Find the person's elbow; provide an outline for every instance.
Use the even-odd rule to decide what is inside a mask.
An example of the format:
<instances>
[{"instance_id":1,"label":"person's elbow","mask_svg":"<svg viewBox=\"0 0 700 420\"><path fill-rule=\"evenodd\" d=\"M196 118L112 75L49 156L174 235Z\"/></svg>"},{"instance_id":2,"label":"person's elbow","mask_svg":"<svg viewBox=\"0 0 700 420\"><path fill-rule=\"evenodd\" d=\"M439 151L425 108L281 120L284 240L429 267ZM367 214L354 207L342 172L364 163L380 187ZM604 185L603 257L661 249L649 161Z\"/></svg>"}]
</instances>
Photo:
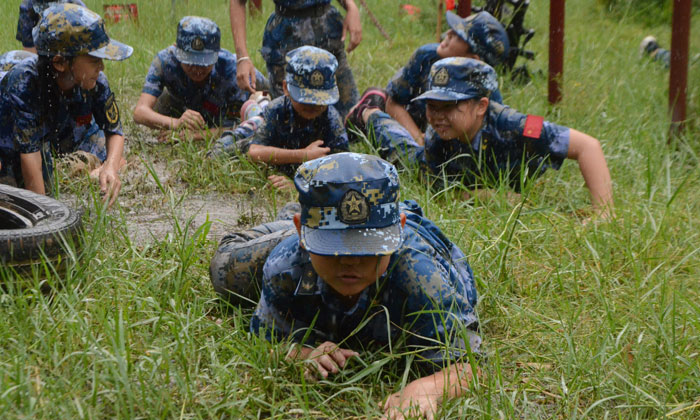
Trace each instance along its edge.
<instances>
[{"instance_id":1,"label":"person's elbow","mask_svg":"<svg viewBox=\"0 0 700 420\"><path fill-rule=\"evenodd\" d=\"M261 146L256 144L251 144L249 147L247 154L249 159L254 162L261 162L263 159L263 151Z\"/></svg>"},{"instance_id":2,"label":"person's elbow","mask_svg":"<svg viewBox=\"0 0 700 420\"><path fill-rule=\"evenodd\" d=\"M577 160L583 159L594 156L603 156L602 145L598 139L589 135L572 129L571 131L569 148L567 158Z\"/></svg>"}]
</instances>

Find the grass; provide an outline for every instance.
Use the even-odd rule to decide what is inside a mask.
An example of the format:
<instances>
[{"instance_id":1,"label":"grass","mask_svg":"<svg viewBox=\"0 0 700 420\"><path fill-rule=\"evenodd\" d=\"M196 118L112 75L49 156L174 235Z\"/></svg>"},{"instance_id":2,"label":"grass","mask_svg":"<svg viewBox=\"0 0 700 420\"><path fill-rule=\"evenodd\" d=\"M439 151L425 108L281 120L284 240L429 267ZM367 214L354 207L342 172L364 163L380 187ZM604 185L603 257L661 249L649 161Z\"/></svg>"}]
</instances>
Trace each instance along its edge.
<instances>
[{"instance_id":1,"label":"grass","mask_svg":"<svg viewBox=\"0 0 700 420\"><path fill-rule=\"evenodd\" d=\"M435 195L408 172L402 173L402 198L416 198L428 215L464 250L477 277L480 298L478 308L488 357L479 364L487 375L471 393L444 406L443 418L692 419L700 418L700 224L699 161L700 61L689 66L688 132L668 146L667 72L655 63L638 59L638 41L651 32L666 46L671 45L668 26L649 27L623 14L608 15L596 0L567 2L564 102L553 108L546 103L547 2L532 2L526 23L538 31L530 46L537 52L532 83L521 86L502 80L505 103L591 134L602 141L614 181L617 219L609 223L582 225L576 211L589 206L589 198L575 164L570 162L526 189L526 201L512 204L501 187L488 202L465 203L456 190ZM232 50L225 0L175 1L139 1L140 24L109 25L110 35L135 47L134 57L123 63L108 63L106 72L120 102L129 139L130 156L149 168L157 161L166 163L177 176L165 181L147 171L123 199L139 197L156 202L174 227L172 234L142 244L130 240L125 223L130 214L123 206L105 211L91 182L60 179L61 193L84 197L86 231L81 252L71 258L64 275L53 274L47 265L48 281L61 290L49 297L34 287L20 289L4 274L6 289L0 295L0 412L3 419L96 418L371 418L380 415L376 404L416 375L403 348L369 350L343 374L316 385L305 382L300 365L283 361L284 349L248 334L249 310L227 307L218 301L208 279L208 265L216 245L209 234L210 223L198 224L177 211L192 193L244 194L260 190L248 221L270 220L275 208L288 199L264 189L264 170L244 162L208 161L205 144L154 144L142 141L148 132L135 126L129 117L153 54L173 42L178 18L187 14L209 16L222 27L224 47ZM349 57L360 88L384 83L418 46L434 39L436 17L432 0L414 0L424 13L417 22L398 14L395 2L368 0L368 4L395 40L390 47L363 13L364 41ZM18 0L0 4L2 51L19 48L14 36ZM249 46L252 53L260 43L265 17L249 19ZM697 36L691 36L691 55L700 52ZM691 34L700 33L700 21L695 13ZM99 11L103 2L87 0L87 5ZM263 16L268 16L273 3L265 0ZM262 69L262 59L256 52L252 60Z\"/></svg>"}]
</instances>

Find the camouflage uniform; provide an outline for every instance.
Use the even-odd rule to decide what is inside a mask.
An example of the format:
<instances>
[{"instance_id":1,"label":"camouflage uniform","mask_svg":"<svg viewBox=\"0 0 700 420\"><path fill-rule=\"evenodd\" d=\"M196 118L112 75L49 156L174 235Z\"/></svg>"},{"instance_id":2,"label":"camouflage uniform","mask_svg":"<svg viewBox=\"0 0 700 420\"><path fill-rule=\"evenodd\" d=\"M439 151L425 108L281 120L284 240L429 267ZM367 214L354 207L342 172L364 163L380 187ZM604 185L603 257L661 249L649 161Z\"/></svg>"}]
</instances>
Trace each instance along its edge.
<instances>
[{"instance_id":1,"label":"camouflage uniform","mask_svg":"<svg viewBox=\"0 0 700 420\"><path fill-rule=\"evenodd\" d=\"M410 102L428 89L428 81L431 67L437 61L441 59L437 52L439 43L425 44L416 50L407 64L396 73L390 81L386 89L389 97L396 103L404 106L418 127L423 131L427 128L424 102ZM471 51L477 54L488 64L495 67L504 61L508 54L509 46L508 37L502 25L486 11L468 16L464 19L460 18L451 12L447 12L447 20L451 28L461 39L469 44ZM496 88L491 92L490 101L503 103L501 92Z\"/></svg>"},{"instance_id":2,"label":"camouflage uniform","mask_svg":"<svg viewBox=\"0 0 700 420\"><path fill-rule=\"evenodd\" d=\"M263 37L263 44L261 53L267 65L271 88L271 94L273 98L283 95L282 84L285 76L284 67L286 54L293 49L305 45L310 45L325 49L330 52L337 58L339 65L335 76L340 90L340 99L336 106L343 118L352 106L359 100L359 94L344 49L344 44L341 40L343 24L343 16L330 4L330 0L274 0L277 9L268 19Z\"/></svg>"},{"instance_id":3,"label":"camouflage uniform","mask_svg":"<svg viewBox=\"0 0 700 420\"><path fill-rule=\"evenodd\" d=\"M159 113L177 118L187 109L195 110L201 114L209 126L233 126L238 120L241 105L248 99L250 93L239 89L236 83L236 55L224 49L220 50L217 62L204 86L198 86L187 77L175 55L176 46L170 46L157 54L150 67L142 92L159 98L153 110ZM261 73L256 72L256 85L261 89L266 89L267 81Z\"/></svg>"},{"instance_id":4,"label":"camouflage uniform","mask_svg":"<svg viewBox=\"0 0 700 420\"><path fill-rule=\"evenodd\" d=\"M217 24L209 19L195 16L186 16L179 21L177 33L176 44L159 52L151 64L142 92L158 98L154 110L159 113L178 118L188 109L199 112L210 127L217 126L233 126L239 121L241 105L250 97L249 92L240 90L236 83L236 56L228 51L220 48L220 30ZM214 66L204 85L197 84L188 77L182 68L181 63L199 66ZM257 71L256 78L257 86L262 90L268 89L268 81Z\"/></svg>"},{"instance_id":5,"label":"camouflage uniform","mask_svg":"<svg viewBox=\"0 0 700 420\"><path fill-rule=\"evenodd\" d=\"M106 77L103 73L99 74L95 88L87 91L76 85L71 92L56 95L58 102L50 118L40 114L45 93L41 92L37 64L39 58L35 56L26 59L15 65L0 82L0 153L3 163L0 178L5 182L21 186L23 182L20 167L20 154L41 152L45 187L49 189L53 163L52 153L63 154L81 150L93 154L102 162L107 156L105 133L123 135L119 109ZM70 4L61 4L50 7L42 15L42 21L33 29L36 47L40 55L49 56L59 54L69 57L86 54L101 58L119 60L127 58L133 51L130 47L108 38L105 32L102 19L88 9ZM62 31L68 31L73 35L67 38Z\"/></svg>"},{"instance_id":6,"label":"camouflage uniform","mask_svg":"<svg viewBox=\"0 0 700 420\"><path fill-rule=\"evenodd\" d=\"M295 229L284 228L251 241L249 256L241 249L236 258L243 263L227 265L227 277L234 283L216 283L214 274L222 262L212 263L212 280L223 297L229 297L229 290L237 291L262 284L261 295L251 323L251 331L271 339L285 339L312 344L328 340L340 342L348 338L361 344L395 342L405 332L409 346L416 346L424 360L435 363L434 367L442 367L446 361L459 359L470 351L478 351L481 340L477 333L478 321L474 308L478 299L472 271L463 252L446 237L435 224L423 216L421 208L413 201L398 202L398 175L394 166L374 156L344 153L310 161L300 167L295 177L301 208L301 239ZM377 281L362 291L356 303L350 308L342 304L336 292L316 273L309 257L309 252L321 255L391 255L388 269ZM400 211L407 215L406 227L400 225ZM264 244L278 243L272 250ZM263 259L262 280L260 284L260 266Z\"/></svg>"},{"instance_id":7,"label":"camouflage uniform","mask_svg":"<svg viewBox=\"0 0 700 420\"><path fill-rule=\"evenodd\" d=\"M288 97L284 96L273 100L264 111L264 122L250 138L250 144L254 144L289 149L299 149L304 148L313 142L320 139L324 141L324 147L330 147L332 153L350 150L348 139L340 114L331 104L323 114L311 121L304 120L297 116ZM292 176L298 165L281 165L279 169L288 176Z\"/></svg>"},{"instance_id":8,"label":"camouflage uniform","mask_svg":"<svg viewBox=\"0 0 700 420\"><path fill-rule=\"evenodd\" d=\"M322 105L328 106L326 111L311 121L302 118L297 115L290 100L287 96L277 98L268 105L263 114L264 122L250 139L250 144L255 144L287 149L301 149L319 139L324 141L324 146L331 148L331 153L348 150L349 144L342 118L333 105L338 101L339 93L334 76L337 66L337 60L328 52L315 47L305 46L289 52L287 56L286 79L289 96L295 101L303 104ZM298 165L284 165L279 168L287 175L292 176Z\"/></svg>"},{"instance_id":9,"label":"camouflage uniform","mask_svg":"<svg viewBox=\"0 0 700 420\"><path fill-rule=\"evenodd\" d=\"M490 103L481 128L472 140L471 144L464 143L457 139L441 139L432 128L428 127L425 138L425 147L418 146L407 131L397 122L384 113L376 113L370 116L368 125L373 127L382 155L392 159L402 158L428 168L433 173L437 175L444 173L451 181L460 181L469 186L492 185L503 179L516 189L520 188L520 181L542 173L548 168L559 169L568 152L570 129L545 121L539 117L523 114L499 103ZM469 96L478 97L480 93L470 90L464 79L468 79L473 72L476 76L477 84L489 91L497 85L495 73L492 68L476 60L460 58L448 58L435 63L431 71L431 90L418 99L451 100L462 100ZM460 99L449 96L451 89L462 91L465 96ZM438 86L435 80L437 73L448 79ZM436 92L444 96L434 96Z\"/></svg>"},{"instance_id":10,"label":"camouflage uniform","mask_svg":"<svg viewBox=\"0 0 700 420\"><path fill-rule=\"evenodd\" d=\"M41 12L47 7L50 1L22 0L19 9L19 16L17 28L16 39L21 42L23 47L28 48L34 47L34 42L32 36L32 30L39 21ZM86 7L84 3L80 0L51 0L51 2L71 3Z\"/></svg>"},{"instance_id":11,"label":"camouflage uniform","mask_svg":"<svg viewBox=\"0 0 700 420\"><path fill-rule=\"evenodd\" d=\"M13 50L15 51L10 51L4 54L0 55L0 81L4 77L6 73L23 60L32 57L36 57L36 55L30 52L22 50Z\"/></svg>"}]
</instances>

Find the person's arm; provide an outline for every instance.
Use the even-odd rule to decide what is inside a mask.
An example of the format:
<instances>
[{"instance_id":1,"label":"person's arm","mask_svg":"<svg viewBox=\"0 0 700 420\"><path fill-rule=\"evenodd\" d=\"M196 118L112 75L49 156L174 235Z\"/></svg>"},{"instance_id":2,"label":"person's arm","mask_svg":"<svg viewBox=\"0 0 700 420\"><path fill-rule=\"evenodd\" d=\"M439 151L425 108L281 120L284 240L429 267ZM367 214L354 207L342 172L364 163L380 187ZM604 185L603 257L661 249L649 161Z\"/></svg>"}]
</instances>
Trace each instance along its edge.
<instances>
[{"instance_id":1,"label":"person's arm","mask_svg":"<svg viewBox=\"0 0 700 420\"><path fill-rule=\"evenodd\" d=\"M124 136L117 134L112 134L107 136L107 157L100 169L99 178L100 189L104 196L104 201L108 201L110 207L115 201L121 189L121 181L119 177L119 171L123 157L124 141Z\"/></svg>"},{"instance_id":2,"label":"person's arm","mask_svg":"<svg viewBox=\"0 0 700 420\"><path fill-rule=\"evenodd\" d=\"M614 209L612 183L610 174L604 154L599 141L591 136L573 129L570 130L569 146L567 158L577 160L579 165L580 171L590 192L593 207L596 213L605 218L611 217L614 213Z\"/></svg>"},{"instance_id":3,"label":"person's arm","mask_svg":"<svg viewBox=\"0 0 700 420\"><path fill-rule=\"evenodd\" d=\"M230 0L230 20L234 41L237 58L237 73L236 78L239 88L254 93L256 89L256 75L255 68L252 62L247 49L246 32L246 12L245 8L246 0Z\"/></svg>"},{"instance_id":4,"label":"person's arm","mask_svg":"<svg viewBox=\"0 0 700 420\"><path fill-rule=\"evenodd\" d=\"M341 41L345 41L347 33L350 32L350 40L347 47L347 52L353 51L360 43L362 39L362 28L359 10L354 1L355 0L339 0L340 5L346 10L346 15L344 20Z\"/></svg>"},{"instance_id":5,"label":"person's arm","mask_svg":"<svg viewBox=\"0 0 700 420\"><path fill-rule=\"evenodd\" d=\"M321 140L316 140L305 148L301 149L286 149L258 144L251 144L248 151L248 155L251 160L255 162L262 162L276 165L291 164L298 164L324 156L330 153L330 147L323 147L324 142Z\"/></svg>"},{"instance_id":6,"label":"person's arm","mask_svg":"<svg viewBox=\"0 0 700 420\"><path fill-rule=\"evenodd\" d=\"M456 363L436 373L413 381L400 391L389 396L383 406L385 419L396 420L412 417L434 419L438 407L443 400L455 398L464 394L469 387L473 377L471 366L467 363Z\"/></svg>"},{"instance_id":7,"label":"person's arm","mask_svg":"<svg viewBox=\"0 0 700 420\"><path fill-rule=\"evenodd\" d=\"M424 145L424 133L422 132L404 106L396 102L389 96L386 103L386 113L406 128L416 142L417 143L422 146Z\"/></svg>"},{"instance_id":8,"label":"person's arm","mask_svg":"<svg viewBox=\"0 0 700 420\"><path fill-rule=\"evenodd\" d=\"M24 180L25 188L38 194L45 195L46 193L42 170L42 157L40 151L29 153L20 153L21 172Z\"/></svg>"}]
</instances>

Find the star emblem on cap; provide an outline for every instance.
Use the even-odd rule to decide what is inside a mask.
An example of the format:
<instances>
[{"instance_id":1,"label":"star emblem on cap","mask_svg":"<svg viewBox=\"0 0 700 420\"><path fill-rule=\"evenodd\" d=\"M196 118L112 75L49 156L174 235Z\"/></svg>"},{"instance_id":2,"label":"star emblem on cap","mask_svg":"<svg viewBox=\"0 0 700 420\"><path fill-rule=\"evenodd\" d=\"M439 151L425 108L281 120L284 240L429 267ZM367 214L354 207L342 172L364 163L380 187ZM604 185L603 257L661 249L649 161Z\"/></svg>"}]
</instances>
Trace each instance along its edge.
<instances>
[{"instance_id":1,"label":"star emblem on cap","mask_svg":"<svg viewBox=\"0 0 700 420\"><path fill-rule=\"evenodd\" d=\"M354 190L349 190L342 198L338 209L338 213L340 221L347 224L359 224L366 223L369 217L369 205L366 198L360 193Z\"/></svg>"},{"instance_id":2,"label":"star emblem on cap","mask_svg":"<svg viewBox=\"0 0 700 420\"><path fill-rule=\"evenodd\" d=\"M191 45L192 49L196 51L202 51L204 48L204 42L201 37L197 37L192 41Z\"/></svg>"},{"instance_id":3,"label":"star emblem on cap","mask_svg":"<svg viewBox=\"0 0 700 420\"><path fill-rule=\"evenodd\" d=\"M324 76L320 70L316 70L311 74L310 79L310 81L311 85L315 87L319 87L323 85L325 80Z\"/></svg>"},{"instance_id":4,"label":"star emblem on cap","mask_svg":"<svg viewBox=\"0 0 700 420\"><path fill-rule=\"evenodd\" d=\"M433 77L433 84L437 86L446 86L449 82L449 74L446 68L445 69L444 67L437 71Z\"/></svg>"}]
</instances>

